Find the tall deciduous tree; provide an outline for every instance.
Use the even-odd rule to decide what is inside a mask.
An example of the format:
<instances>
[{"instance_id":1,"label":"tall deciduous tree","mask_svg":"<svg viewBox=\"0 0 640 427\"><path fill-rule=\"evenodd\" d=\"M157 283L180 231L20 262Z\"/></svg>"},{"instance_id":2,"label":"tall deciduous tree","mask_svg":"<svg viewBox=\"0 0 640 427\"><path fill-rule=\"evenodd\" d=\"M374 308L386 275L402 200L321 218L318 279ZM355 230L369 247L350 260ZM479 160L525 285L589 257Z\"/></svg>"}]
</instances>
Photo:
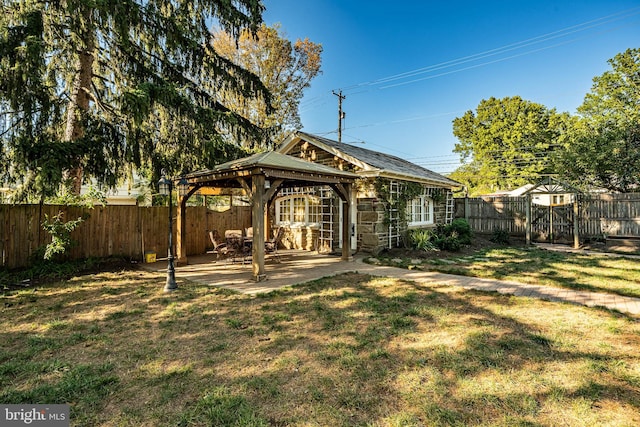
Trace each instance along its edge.
<instances>
[{"instance_id":1,"label":"tall deciduous tree","mask_svg":"<svg viewBox=\"0 0 640 427\"><path fill-rule=\"evenodd\" d=\"M233 140L258 141L265 137L261 129L214 97L218 90L239 94L245 98L261 98L266 109L270 104L269 92L256 76L216 53L209 43L211 35L207 27L215 22L236 38L245 27L254 34L260 25L263 8L260 0L153 0L131 0L109 1L81 0L48 1L40 0L2 0L0 18L0 109L1 131L0 171L3 181L20 185L24 196L54 194L65 177L76 194L85 176L95 177L102 184L112 186L133 167L150 171L151 179L156 178L162 166L174 174L189 169L209 166L240 154L239 146L222 137L222 133L233 135Z\"/></svg>"},{"instance_id":2,"label":"tall deciduous tree","mask_svg":"<svg viewBox=\"0 0 640 427\"><path fill-rule=\"evenodd\" d=\"M594 78L591 92L585 96L583 103L578 109L579 116L567 138L565 151L558 168L567 178L575 183L595 187L602 187L613 191L626 192L640 190L640 49L628 49L608 61L613 68L600 76Z\"/></svg>"},{"instance_id":3,"label":"tall deciduous tree","mask_svg":"<svg viewBox=\"0 0 640 427\"><path fill-rule=\"evenodd\" d=\"M555 141L560 133L562 120L559 115L543 106L515 96L501 99L492 98L481 101L475 112L467 111L463 117L456 118L453 122L453 133L459 140L453 151L460 153L462 160L471 162L472 166L459 171L455 178L465 183L463 176L466 172L473 171L474 178L468 180L469 190L473 195L480 191L515 188L529 182L543 174L551 171L550 155L555 147Z\"/></svg>"},{"instance_id":4,"label":"tall deciduous tree","mask_svg":"<svg viewBox=\"0 0 640 427\"><path fill-rule=\"evenodd\" d=\"M290 131L301 128L298 106L305 88L309 87L311 80L320 73L322 46L306 39L293 42L287 40L277 24L272 27L262 24L255 37L247 30L242 33L238 42L228 32L221 30L214 32L213 45L217 53L236 64L256 74L271 92L273 109L271 113L267 112L259 98L248 102L236 93L229 91L220 91L221 101L230 108L262 127L273 131L272 141L279 144Z\"/></svg>"}]
</instances>

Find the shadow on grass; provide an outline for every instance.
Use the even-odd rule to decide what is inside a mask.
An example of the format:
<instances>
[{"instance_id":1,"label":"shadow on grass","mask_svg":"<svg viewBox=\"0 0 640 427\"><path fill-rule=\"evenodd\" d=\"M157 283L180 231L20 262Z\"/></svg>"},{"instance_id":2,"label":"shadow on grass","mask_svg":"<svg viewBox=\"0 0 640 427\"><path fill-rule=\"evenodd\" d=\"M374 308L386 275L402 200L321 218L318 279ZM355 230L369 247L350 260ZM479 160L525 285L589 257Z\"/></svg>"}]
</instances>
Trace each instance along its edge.
<instances>
[{"instance_id":1,"label":"shadow on grass","mask_svg":"<svg viewBox=\"0 0 640 427\"><path fill-rule=\"evenodd\" d=\"M116 424L193 425L283 425L316 423L320 425L383 425L550 424L546 418L551 410L560 421L577 401L590 403L589 420L602 421L612 414L601 414L597 402L613 402L639 416L638 379L633 370L639 361L634 355L612 354L616 338L623 333L630 347L640 344L636 324L622 317L599 311L540 302L523 304L518 298L477 292L454 292L423 287L411 282L353 274L346 274L252 297L186 283L175 294L162 294L156 278L129 281L127 286L118 286L116 277L85 284L75 296L43 289L37 300L5 307L0 337L8 349L0 355L0 401L23 403L71 403L74 417L90 424L105 418ZM578 334L589 336L581 319L572 330L556 331L552 323L527 322L527 315L554 314L572 310L605 324L606 338L590 346L566 342ZM555 376L575 376L569 385ZM584 367L576 373L570 370L573 365ZM46 401L56 395L56 402Z\"/></svg>"},{"instance_id":2,"label":"shadow on grass","mask_svg":"<svg viewBox=\"0 0 640 427\"><path fill-rule=\"evenodd\" d=\"M505 279L583 291L609 293L624 296L640 298L640 261L632 259L610 257L603 255L590 255L556 252L535 248L530 249L512 248L482 250L471 256L467 256L463 259L451 258L443 260L438 259L420 265L423 269L457 275L483 277L501 280ZM399 264L386 260L386 264L406 268L411 264L406 260Z\"/></svg>"}]
</instances>

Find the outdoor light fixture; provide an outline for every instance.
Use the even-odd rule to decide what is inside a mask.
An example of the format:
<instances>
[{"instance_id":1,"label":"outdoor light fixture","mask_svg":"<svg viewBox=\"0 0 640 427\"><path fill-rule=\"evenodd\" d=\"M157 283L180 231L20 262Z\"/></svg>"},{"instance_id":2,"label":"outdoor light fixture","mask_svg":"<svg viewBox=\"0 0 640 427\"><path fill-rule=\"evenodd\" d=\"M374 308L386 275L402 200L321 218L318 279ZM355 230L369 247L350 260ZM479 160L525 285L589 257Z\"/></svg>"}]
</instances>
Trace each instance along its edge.
<instances>
[{"instance_id":1,"label":"outdoor light fixture","mask_svg":"<svg viewBox=\"0 0 640 427\"><path fill-rule=\"evenodd\" d=\"M270 189L271 185L271 182L269 180L265 180L264 187L266 189Z\"/></svg>"},{"instance_id":2,"label":"outdoor light fixture","mask_svg":"<svg viewBox=\"0 0 640 427\"><path fill-rule=\"evenodd\" d=\"M161 174L161 178L158 183L160 194L169 196L168 209L168 263L166 284L164 290L167 292L177 289L177 285L175 277L175 271L173 249L173 238L172 215L172 203L173 181L167 177L167 171L162 169ZM188 181L183 177L178 182L178 192L180 196L186 195L188 188Z\"/></svg>"}]
</instances>

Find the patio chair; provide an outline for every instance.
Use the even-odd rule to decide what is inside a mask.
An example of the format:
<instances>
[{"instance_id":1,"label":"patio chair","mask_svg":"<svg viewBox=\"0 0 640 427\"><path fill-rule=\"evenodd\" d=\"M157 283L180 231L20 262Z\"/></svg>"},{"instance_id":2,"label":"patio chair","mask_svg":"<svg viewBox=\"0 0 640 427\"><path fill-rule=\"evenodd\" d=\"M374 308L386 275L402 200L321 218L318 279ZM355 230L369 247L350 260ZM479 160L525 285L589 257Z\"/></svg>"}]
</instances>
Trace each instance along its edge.
<instances>
[{"instance_id":1,"label":"patio chair","mask_svg":"<svg viewBox=\"0 0 640 427\"><path fill-rule=\"evenodd\" d=\"M281 260L278 251L278 247L284 235L284 227L279 227L276 232L273 238L265 242L265 254L270 254L274 260L279 263Z\"/></svg>"},{"instance_id":2,"label":"patio chair","mask_svg":"<svg viewBox=\"0 0 640 427\"><path fill-rule=\"evenodd\" d=\"M240 257L244 265L245 261L250 254L250 248L245 244L243 235L241 230L226 230L225 233L225 238L227 251L228 255L228 259L230 258L232 262L235 262L236 258Z\"/></svg>"},{"instance_id":3,"label":"patio chair","mask_svg":"<svg viewBox=\"0 0 640 427\"><path fill-rule=\"evenodd\" d=\"M217 260L221 259L226 258L228 254L227 245L226 243L222 241L220 236L217 230L209 230L208 233L209 239L213 246L213 250L210 252L217 255L216 258Z\"/></svg>"}]
</instances>

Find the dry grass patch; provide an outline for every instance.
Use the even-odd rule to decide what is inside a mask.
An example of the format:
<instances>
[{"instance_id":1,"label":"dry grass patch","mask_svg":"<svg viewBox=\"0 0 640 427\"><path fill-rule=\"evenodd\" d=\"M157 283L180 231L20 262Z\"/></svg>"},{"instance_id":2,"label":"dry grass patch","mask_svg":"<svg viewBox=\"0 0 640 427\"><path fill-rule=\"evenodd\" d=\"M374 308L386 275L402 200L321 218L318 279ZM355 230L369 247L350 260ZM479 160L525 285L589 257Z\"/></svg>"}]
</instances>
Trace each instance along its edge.
<instances>
[{"instance_id":1,"label":"dry grass patch","mask_svg":"<svg viewBox=\"0 0 640 427\"><path fill-rule=\"evenodd\" d=\"M385 264L454 274L514 281L518 282L580 290L609 293L640 298L640 259L594 254L587 254L556 252L532 247L509 247L507 248L486 248L469 255L427 259L417 266L411 263L412 257L420 260L418 252L405 256L400 263L394 261L400 258L381 257L380 261Z\"/></svg>"},{"instance_id":2,"label":"dry grass patch","mask_svg":"<svg viewBox=\"0 0 640 427\"><path fill-rule=\"evenodd\" d=\"M640 325L632 319L606 311L523 298L459 290L446 287L425 288L411 282L350 273L254 297L184 282L175 294L163 294L164 278L150 273L134 271L80 278L33 291L12 293L2 298L0 369L0 402L72 403L72 425L137 426L180 425L302 426L545 425L640 425Z\"/></svg>"}]
</instances>

